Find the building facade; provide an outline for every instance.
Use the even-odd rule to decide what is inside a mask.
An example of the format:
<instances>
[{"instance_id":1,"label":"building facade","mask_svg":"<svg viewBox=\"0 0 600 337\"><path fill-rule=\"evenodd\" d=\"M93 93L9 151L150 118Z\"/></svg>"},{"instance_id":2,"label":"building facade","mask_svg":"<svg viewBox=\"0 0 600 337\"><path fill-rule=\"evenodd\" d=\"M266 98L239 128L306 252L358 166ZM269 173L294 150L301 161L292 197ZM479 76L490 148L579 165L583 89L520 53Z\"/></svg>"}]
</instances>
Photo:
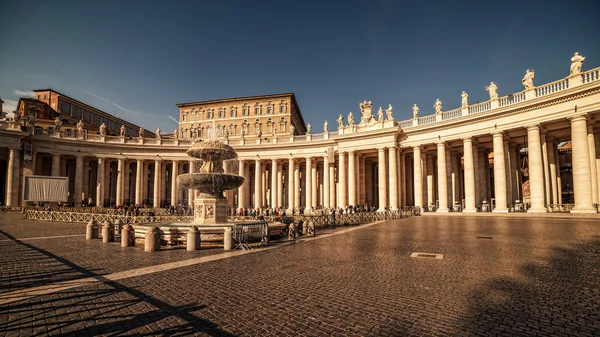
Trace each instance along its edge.
<instances>
[{"instance_id":1,"label":"building facade","mask_svg":"<svg viewBox=\"0 0 600 337\"><path fill-rule=\"evenodd\" d=\"M373 204L380 210L417 206L437 212L459 211L466 212L489 209L499 213L508 212L525 201L528 212L547 212L558 207L576 213L596 213L600 195L600 68L582 72L572 60L570 75L555 82L536 86L529 70L522 80L524 91L499 97L492 82L488 87L490 101L470 105L464 92L461 107L446 112L437 101L432 115L420 116L419 107L413 106L413 119L396 121L391 107L374 113L370 102L362 102L360 114L339 117L333 128L325 124L319 131L302 129L304 124L293 95L287 94L181 104L179 132L172 138L131 138L105 135L36 134L5 120L0 127L0 171L5 178L4 204L21 206L24 175L67 176L71 178L70 195L75 206L86 200L103 204L148 203L155 206L182 203L191 204L196 192L181 189L175 181L178 174L195 171L197 164L185 154L195 137L206 138L214 124L216 136L236 149L239 159L228 164L226 170L243 176L247 179L239 189L228 193L232 207L255 208L271 207L308 210ZM569 181L571 191L566 198L564 177ZM27 158L24 153L26 148L31 150ZM282 116L285 127L279 125Z\"/></svg>"}]
</instances>

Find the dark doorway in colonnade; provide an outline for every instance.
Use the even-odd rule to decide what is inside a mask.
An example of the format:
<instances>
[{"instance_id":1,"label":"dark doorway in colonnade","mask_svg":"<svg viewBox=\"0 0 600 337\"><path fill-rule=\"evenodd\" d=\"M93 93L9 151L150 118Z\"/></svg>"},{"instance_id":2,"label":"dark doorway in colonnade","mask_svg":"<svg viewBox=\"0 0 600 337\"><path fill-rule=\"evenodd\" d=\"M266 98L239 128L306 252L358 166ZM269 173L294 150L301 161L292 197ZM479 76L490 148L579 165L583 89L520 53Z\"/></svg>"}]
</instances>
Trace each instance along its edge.
<instances>
[{"instance_id":1,"label":"dark doorway in colonnade","mask_svg":"<svg viewBox=\"0 0 600 337\"><path fill-rule=\"evenodd\" d=\"M7 161L4 159L0 159L0 205L3 205L2 206L6 204L6 189L7 167Z\"/></svg>"}]
</instances>

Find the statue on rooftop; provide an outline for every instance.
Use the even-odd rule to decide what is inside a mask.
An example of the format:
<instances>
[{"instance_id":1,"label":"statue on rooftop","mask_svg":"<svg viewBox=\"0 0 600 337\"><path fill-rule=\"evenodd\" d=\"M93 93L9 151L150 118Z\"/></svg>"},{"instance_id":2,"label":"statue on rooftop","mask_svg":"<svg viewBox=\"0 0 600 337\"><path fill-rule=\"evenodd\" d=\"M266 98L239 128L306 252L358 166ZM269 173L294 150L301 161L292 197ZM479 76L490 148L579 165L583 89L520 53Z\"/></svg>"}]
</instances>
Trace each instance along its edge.
<instances>
[{"instance_id":1,"label":"statue on rooftop","mask_svg":"<svg viewBox=\"0 0 600 337\"><path fill-rule=\"evenodd\" d=\"M102 123L99 128L100 135L105 136L107 131L106 128L107 130L105 123Z\"/></svg>"},{"instance_id":2,"label":"statue on rooftop","mask_svg":"<svg viewBox=\"0 0 600 337\"><path fill-rule=\"evenodd\" d=\"M324 132L327 133L328 131L328 121L325 121L324 124Z\"/></svg>"},{"instance_id":3,"label":"statue on rooftop","mask_svg":"<svg viewBox=\"0 0 600 337\"><path fill-rule=\"evenodd\" d=\"M498 89L494 82L491 82L490 85L485 87L486 91L488 91L490 96L490 100L498 99L497 89Z\"/></svg>"},{"instance_id":4,"label":"statue on rooftop","mask_svg":"<svg viewBox=\"0 0 600 337\"><path fill-rule=\"evenodd\" d=\"M392 110L393 108L391 104L389 104L388 108L386 110L386 119L389 120L393 120L392 114L393 112Z\"/></svg>"},{"instance_id":5,"label":"statue on rooftop","mask_svg":"<svg viewBox=\"0 0 600 337\"><path fill-rule=\"evenodd\" d=\"M83 121L81 119L77 124L77 132L79 133L83 133L84 131L83 127L84 125Z\"/></svg>"},{"instance_id":6,"label":"statue on rooftop","mask_svg":"<svg viewBox=\"0 0 600 337\"><path fill-rule=\"evenodd\" d=\"M59 117L56 117L54 121L55 126L54 127L55 131L60 131L61 125L62 127L62 122ZM17 116L16 114L15 116ZM20 115L19 116L20 118Z\"/></svg>"},{"instance_id":7,"label":"statue on rooftop","mask_svg":"<svg viewBox=\"0 0 600 337\"><path fill-rule=\"evenodd\" d=\"M161 139L161 130L159 126L156 131L156 137L157 139Z\"/></svg>"},{"instance_id":8,"label":"statue on rooftop","mask_svg":"<svg viewBox=\"0 0 600 337\"><path fill-rule=\"evenodd\" d=\"M582 65L585 59L586 58L582 56L577 52L575 52L573 57L571 59L572 65L571 63L570 70L570 74L573 75L579 74L581 71Z\"/></svg>"},{"instance_id":9,"label":"statue on rooftop","mask_svg":"<svg viewBox=\"0 0 600 337\"><path fill-rule=\"evenodd\" d=\"M442 111L442 103L438 97L437 99L433 107L434 107L435 111L436 114L440 114Z\"/></svg>"},{"instance_id":10,"label":"statue on rooftop","mask_svg":"<svg viewBox=\"0 0 600 337\"><path fill-rule=\"evenodd\" d=\"M290 136L291 136L293 137L295 133L295 128L292 124L290 127Z\"/></svg>"},{"instance_id":11,"label":"statue on rooftop","mask_svg":"<svg viewBox=\"0 0 600 337\"><path fill-rule=\"evenodd\" d=\"M353 113L351 112L349 112L348 119L348 126L354 126L355 122L354 121Z\"/></svg>"},{"instance_id":12,"label":"statue on rooftop","mask_svg":"<svg viewBox=\"0 0 600 337\"><path fill-rule=\"evenodd\" d=\"M144 137L144 130L143 125L141 128L140 126L139 133L139 137L142 138Z\"/></svg>"},{"instance_id":13,"label":"statue on rooftop","mask_svg":"<svg viewBox=\"0 0 600 337\"><path fill-rule=\"evenodd\" d=\"M311 125L310 123L309 123L308 122L307 127L306 134L311 134L311 128L312 130Z\"/></svg>"},{"instance_id":14,"label":"statue on rooftop","mask_svg":"<svg viewBox=\"0 0 600 337\"><path fill-rule=\"evenodd\" d=\"M342 129L344 128L343 121L344 118L342 114L340 114L337 120L338 130Z\"/></svg>"},{"instance_id":15,"label":"statue on rooftop","mask_svg":"<svg viewBox=\"0 0 600 337\"><path fill-rule=\"evenodd\" d=\"M467 107L468 105L468 94L464 91L462 91L461 96L461 107Z\"/></svg>"},{"instance_id":16,"label":"statue on rooftop","mask_svg":"<svg viewBox=\"0 0 600 337\"><path fill-rule=\"evenodd\" d=\"M378 115L376 116L378 116L377 121L379 122L383 122L384 120L384 112L381 106L378 111Z\"/></svg>"},{"instance_id":17,"label":"statue on rooftop","mask_svg":"<svg viewBox=\"0 0 600 337\"><path fill-rule=\"evenodd\" d=\"M175 139L179 139L179 134L178 129L175 129L173 133Z\"/></svg>"},{"instance_id":18,"label":"statue on rooftop","mask_svg":"<svg viewBox=\"0 0 600 337\"><path fill-rule=\"evenodd\" d=\"M534 88L533 79L534 81L534 71L532 70L527 69L524 78L522 79L522 83L524 86L526 91Z\"/></svg>"},{"instance_id":19,"label":"statue on rooftop","mask_svg":"<svg viewBox=\"0 0 600 337\"><path fill-rule=\"evenodd\" d=\"M413 118L416 119L418 118L419 113L419 109L417 105L415 104L414 104L412 109L413 111Z\"/></svg>"},{"instance_id":20,"label":"statue on rooftop","mask_svg":"<svg viewBox=\"0 0 600 337\"><path fill-rule=\"evenodd\" d=\"M120 129L120 136L123 137L126 135L126 128L123 124Z\"/></svg>"}]
</instances>

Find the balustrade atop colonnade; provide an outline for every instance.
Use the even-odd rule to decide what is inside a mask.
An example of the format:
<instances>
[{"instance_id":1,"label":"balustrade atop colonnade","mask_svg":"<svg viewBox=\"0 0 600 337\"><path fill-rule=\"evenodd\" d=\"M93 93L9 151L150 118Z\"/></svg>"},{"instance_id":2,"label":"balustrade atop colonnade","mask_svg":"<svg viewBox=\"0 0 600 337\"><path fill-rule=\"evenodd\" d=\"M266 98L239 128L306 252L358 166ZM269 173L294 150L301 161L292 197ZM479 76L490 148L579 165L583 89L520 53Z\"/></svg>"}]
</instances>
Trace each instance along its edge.
<instances>
[{"instance_id":1,"label":"balustrade atop colonnade","mask_svg":"<svg viewBox=\"0 0 600 337\"><path fill-rule=\"evenodd\" d=\"M427 208L435 204L438 212L455 211L457 203L466 212L472 212L493 200L496 212L508 212L517 200L530 202L530 212L545 212L550 205L563 203L557 145L571 143L574 207L574 212L595 212L594 206L600 199L600 155L598 147L600 100L600 67L537 87L531 83L524 91L501 97L490 95L490 101L469 105L464 95L462 108L446 111L436 102L436 114L420 117L416 108L412 119L398 122L393 118L391 107L372 116L370 102L361 103L361 121L355 124L349 117L345 126L340 115L337 131L314 134L299 135L279 134L252 138L240 134L221 138L237 150L240 159L229 168L247 179L237 191L230 191L229 200L237 208L283 208L288 210L369 205L381 210L411 205ZM18 177L27 174L71 176L73 200L76 206L91 197L94 203L109 200L119 205L128 202L139 204L149 201L152 206L162 206L160 201L169 203L192 202L195 191L181 191L175 182L177 174L195 169L185 152L193 140L171 138L153 139L117 137L39 130L22 137L22 141L33 144L35 158L30 162L21 161L20 149L10 148L8 156L7 205L19 203L22 184ZM522 186L524 178L528 180L530 196L523 195ZM522 158L527 158L527 177L523 176Z\"/></svg>"}]
</instances>

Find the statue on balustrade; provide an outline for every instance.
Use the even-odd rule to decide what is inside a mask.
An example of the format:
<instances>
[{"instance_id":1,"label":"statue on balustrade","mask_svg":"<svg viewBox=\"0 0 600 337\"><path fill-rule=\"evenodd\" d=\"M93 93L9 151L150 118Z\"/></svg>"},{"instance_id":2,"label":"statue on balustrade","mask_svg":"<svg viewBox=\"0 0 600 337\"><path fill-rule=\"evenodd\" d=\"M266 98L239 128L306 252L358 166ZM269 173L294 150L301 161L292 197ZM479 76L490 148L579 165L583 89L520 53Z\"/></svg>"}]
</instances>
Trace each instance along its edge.
<instances>
[{"instance_id":1,"label":"statue on balustrade","mask_svg":"<svg viewBox=\"0 0 600 337\"><path fill-rule=\"evenodd\" d=\"M373 121L372 110L372 105L371 101L363 101L365 102L359 104L361 111L362 115L360 123L361 125L365 125L370 123Z\"/></svg>"},{"instance_id":2,"label":"statue on balustrade","mask_svg":"<svg viewBox=\"0 0 600 337\"><path fill-rule=\"evenodd\" d=\"M54 121L55 127L54 125L54 130L56 131L60 131L61 125L62 127L62 122L59 117L56 117ZM15 117L18 115L20 119L20 115L16 114Z\"/></svg>"},{"instance_id":3,"label":"statue on balustrade","mask_svg":"<svg viewBox=\"0 0 600 337\"><path fill-rule=\"evenodd\" d=\"M377 120L379 122L383 122L384 120L384 112L381 106L378 111Z\"/></svg>"},{"instance_id":4,"label":"statue on balustrade","mask_svg":"<svg viewBox=\"0 0 600 337\"><path fill-rule=\"evenodd\" d=\"M83 133L84 131L84 124L82 120L80 120L77 124L77 132L79 133Z\"/></svg>"},{"instance_id":5,"label":"statue on balustrade","mask_svg":"<svg viewBox=\"0 0 600 337\"><path fill-rule=\"evenodd\" d=\"M102 123L99 128L100 135L105 136L107 131L107 127L106 127L105 123Z\"/></svg>"},{"instance_id":6,"label":"statue on balustrade","mask_svg":"<svg viewBox=\"0 0 600 337\"><path fill-rule=\"evenodd\" d=\"M393 111L392 110L393 108L391 104L389 104L388 108L386 110L386 120L393 120L393 116L392 115Z\"/></svg>"},{"instance_id":7,"label":"statue on balustrade","mask_svg":"<svg viewBox=\"0 0 600 337\"><path fill-rule=\"evenodd\" d=\"M140 126L139 133L139 137L142 138L144 137L144 130L143 125L141 128Z\"/></svg>"},{"instance_id":8,"label":"statue on balustrade","mask_svg":"<svg viewBox=\"0 0 600 337\"><path fill-rule=\"evenodd\" d=\"M290 127L290 136L294 136L295 132L295 128L292 124Z\"/></svg>"},{"instance_id":9,"label":"statue on balustrade","mask_svg":"<svg viewBox=\"0 0 600 337\"><path fill-rule=\"evenodd\" d=\"M175 139L179 139L179 133L178 129L175 129L173 133Z\"/></svg>"},{"instance_id":10,"label":"statue on balustrade","mask_svg":"<svg viewBox=\"0 0 600 337\"><path fill-rule=\"evenodd\" d=\"M126 135L126 128L123 124L120 129L120 136L123 137Z\"/></svg>"},{"instance_id":11,"label":"statue on balustrade","mask_svg":"<svg viewBox=\"0 0 600 337\"><path fill-rule=\"evenodd\" d=\"M577 52L575 52L573 57L571 59L572 64L571 65L570 70L570 74L573 75L579 74L581 71L582 65L585 59L586 58L582 56Z\"/></svg>"},{"instance_id":12,"label":"statue on balustrade","mask_svg":"<svg viewBox=\"0 0 600 337\"><path fill-rule=\"evenodd\" d=\"M311 125L310 123L309 123L308 122L307 127L306 134L311 134L311 128L312 130Z\"/></svg>"},{"instance_id":13,"label":"statue on balustrade","mask_svg":"<svg viewBox=\"0 0 600 337\"><path fill-rule=\"evenodd\" d=\"M327 133L328 131L328 121L325 121L324 124L324 133Z\"/></svg>"},{"instance_id":14,"label":"statue on balustrade","mask_svg":"<svg viewBox=\"0 0 600 337\"><path fill-rule=\"evenodd\" d=\"M419 111L418 105L414 104L412 109L413 111L413 119L418 119Z\"/></svg>"},{"instance_id":15,"label":"statue on balustrade","mask_svg":"<svg viewBox=\"0 0 600 337\"><path fill-rule=\"evenodd\" d=\"M156 137L157 139L161 139L161 130L159 126L156 131Z\"/></svg>"},{"instance_id":16,"label":"statue on balustrade","mask_svg":"<svg viewBox=\"0 0 600 337\"><path fill-rule=\"evenodd\" d=\"M340 114L337 120L338 130L342 129L344 128L343 121L344 118L342 114Z\"/></svg>"},{"instance_id":17,"label":"statue on balustrade","mask_svg":"<svg viewBox=\"0 0 600 337\"><path fill-rule=\"evenodd\" d=\"M433 107L434 107L435 111L436 114L440 114L442 111L442 103L438 97L437 99Z\"/></svg>"},{"instance_id":18,"label":"statue on balustrade","mask_svg":"<svg viewBox=\"0 0 600 337\"><path fill-rule=\"evenodd\" d=\"M527 69L524 78L522 79L522 83L524 86L526 91L534 88L533 79L534 81L534 71L532 70Z\"/></svg>"},{"instance_id":19,"label":"statue on balustrade","mask_svg":"<svg viewBox=\"0 0 600 337\"><path fill-rule=\"evenodd\" d=\"M351 112L349 112L348 119L348 126L354 126L355 122L354 121L353 113Z\"/></svg>"},{"instance_id":20,"label":"statue on balustrade","mask_svg":"<svg viewBox=\"0 0 600 337\"><path fill-rule=\"evenodd\" d=\"M461 107L467 107L468 105L468 94L464 91L462 91L461 98L462 98L461 103Z\"/></svg>"},{"instance_id":21,"label":"statue on balustrade","mask_svg":"<svg viewBox=\"0 0 600 337\"><path fill-rule=\"evenodd\" d=\"M490 96L490 100L498 99L497 89L498 89L494 82L491 82L490 85L485 87L486 91L488 91Z\"/></svg>"}]
</instances>

